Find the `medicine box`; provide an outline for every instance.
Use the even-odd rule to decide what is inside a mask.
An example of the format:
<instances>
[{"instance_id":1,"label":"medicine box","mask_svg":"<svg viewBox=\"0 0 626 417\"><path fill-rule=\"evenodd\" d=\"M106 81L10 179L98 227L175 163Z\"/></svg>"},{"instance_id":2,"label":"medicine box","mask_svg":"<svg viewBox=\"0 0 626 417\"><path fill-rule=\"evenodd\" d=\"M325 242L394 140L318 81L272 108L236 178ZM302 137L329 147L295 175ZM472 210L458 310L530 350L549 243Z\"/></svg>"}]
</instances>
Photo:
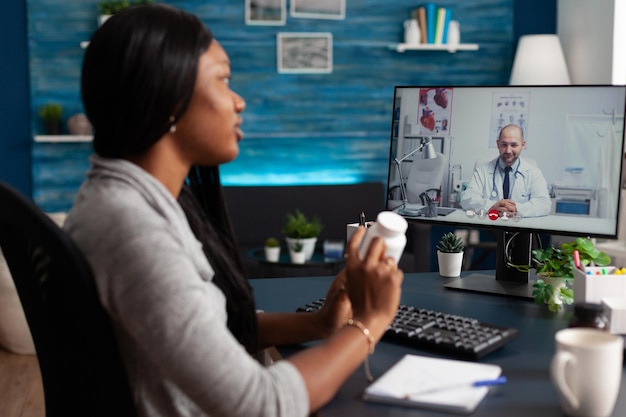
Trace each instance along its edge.
<instances>
[{"instance_id":1,"label":"medicine box","mask_svg":"<svg viewBox=\"0 0 626 417\"><path fill-rule=\"evenodd\" d=\"M610 297L626 297L626 275L622 274L616 274L617 268L610 266L604 267L587 267L584 272L578 269L575 270L575 274L573 287L574 291L574 302L582 302L601 303L603 298Z\"/></svg>"}]
</instances>

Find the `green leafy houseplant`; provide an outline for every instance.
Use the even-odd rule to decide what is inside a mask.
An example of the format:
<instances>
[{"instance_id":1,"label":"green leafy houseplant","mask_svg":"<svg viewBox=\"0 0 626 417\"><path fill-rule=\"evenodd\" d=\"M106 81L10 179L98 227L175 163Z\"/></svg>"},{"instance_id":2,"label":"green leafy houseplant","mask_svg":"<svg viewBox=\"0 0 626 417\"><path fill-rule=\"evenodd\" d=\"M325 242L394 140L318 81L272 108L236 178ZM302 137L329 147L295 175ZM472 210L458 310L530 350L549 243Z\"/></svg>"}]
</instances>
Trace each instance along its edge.
<instances>
[{"instance_id":1,"label":"green leafy houseplant","mask_svg":"<svg viewBox=\"0 0 626 417\"><path fill-rule=\"evenodd\" d=\"M269 237L265 242L265 247L279 247L280 245L278 239L277 239L273 237Z\"/></svg>"},{"instance_id":2,"label":"green leafy houseplant","mask_svg":"<svg viewBox=\"0 0 626 417\"><path fill-rule=\"evenodd\" d=\"M98 4L98 8L101 14L106 15L112 15L130 6L130 2L127 0L106 0L108 1L103 1Z\"/></svg>"},{"instance_id":3,"label":"green leafy houseplant","mask_svg":"<svg viewBox=\"0 0 626 417\"><path fill-rule=\"evenodd\" d=\"M153 0L138 0L131 2L128 0L106 0L98 3L98 9L102 15L112 15L118 12L135 4L144 4L151 3Z\"/></svg>"},{"instance_id":4,"label":"green leafy houseplant","mask_svg":"<svg viewBox=\"0 0 626 417\"><path fill-rule=\"evenodd\" d=\"M61 130L61 119L63 108L61 104L57 103L47 103L38 108L38 113L44 122L45 128L47 134L52 135L59 134Z\"/></svg>"},{"instance_id":5,"label":"green leafy houseplant","mask_svg":"<svg viewBox=\"0 0 626 417\"><path fill-rule=\"evenodd\" d=\"M296 239L304 239L316 237L318 236L323 228L323 226L319 218L315 217L311 219L307 218L301 211L296 209L294 213L287 213L286 222L281 231L286 237Z\"/></svg>"},{"instance_id":6,"label":"green leafy houseplant","mask_svg":"<svg viewBox=\"0 0 626 417\"><path fill-rule=\"evenodd\" d=\"M533 296L536 304L547 304L550 311L555 312L559 311L563 304L572 304L574 299L573 290L566 285L556 289L550 282L552 278L561 278L567 283L571 283L574 278L574 271L576 267L574 263L574 252L578 250L581 266L587 266L593 263L597 266L605 266L610 264L611 258L605 253L598 250L589 238L577 237L575 241L562 243L560 248L552 246L542 249L536 249L532 251L532 265L508 265L524 272L528 272L534 268L538 278L534 284Z\"/></svg>"},{"instance_id":7,"label":"green leafy houseplant","mask_svg":"<svg viewBox=\"0 0 626 417\"><path fill-rule=\"evenodd\" d=\"M439 251L445 253L459 253L464 251L464 245L462 240L452 232L444 234L436 246Z\"/></svg>"},{"instance_id":8,"label":"green leafy houseplant","mask_svg":"<svg viewBox=\"0 0 626 417\"><path fill-rule=\"evenodd\" d=\"M303 245L301 242L297 241L291 246L292 251L298 253L303 251Z\"/></svg>"},{"instance_id":9,"label":"green leafy houseplant","mask_svg":"<svg viewBox=\"0 0 626 417\"><path fill-rule=\"evenodd\" d=\"M42 119L46 122L60 122L63 109L62 104L56 103L48 103L43 105L38 109L38 113Z\"/></svg>"}]
</instances>

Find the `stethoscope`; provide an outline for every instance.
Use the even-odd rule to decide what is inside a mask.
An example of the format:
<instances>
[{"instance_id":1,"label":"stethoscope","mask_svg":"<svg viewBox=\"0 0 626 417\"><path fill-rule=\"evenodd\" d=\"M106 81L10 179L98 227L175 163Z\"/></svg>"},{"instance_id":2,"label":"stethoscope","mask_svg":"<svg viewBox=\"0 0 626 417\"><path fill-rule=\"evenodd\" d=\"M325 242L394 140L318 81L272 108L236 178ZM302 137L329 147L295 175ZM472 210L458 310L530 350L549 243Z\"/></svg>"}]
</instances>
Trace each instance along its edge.
<instances>
[{"instance_id":1,"label":"stethoscope","mask_svg":"<svg viewBox=\"0 0 626 417\"><path fill-rule=\"evenodd\" d=\"M500 158L496 159L494 170L492 176L492 190L490 196L492 200L493 200L497 199L498 195L498 191L495 182L495 177L499 167L499 159ZM517 167L513 174L516 180L518 174L522 175L523 178L524 176L525 175L518 170L520 164L518 164L518 168Z\"/></svg>"}]
</instances>

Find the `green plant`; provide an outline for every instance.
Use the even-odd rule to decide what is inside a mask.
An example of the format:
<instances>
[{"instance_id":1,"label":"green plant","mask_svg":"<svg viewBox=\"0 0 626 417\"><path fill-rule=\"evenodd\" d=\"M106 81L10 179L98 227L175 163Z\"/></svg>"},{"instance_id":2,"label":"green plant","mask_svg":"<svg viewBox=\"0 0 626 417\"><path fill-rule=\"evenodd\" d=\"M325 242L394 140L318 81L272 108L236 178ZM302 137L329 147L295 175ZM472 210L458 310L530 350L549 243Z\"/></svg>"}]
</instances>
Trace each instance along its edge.
<instances>
[{"instance_id":1,"label":"green plant","mask_svg":"<svg viewBox=\"0 0 626 417\"><path fill-rule=\"evenodd\" d=\"M291 248L293 252L301 252L303 249L303 245L301 242L297 241L292 244Z\"/></svg>"},{"instance_id":2,"label":"green plant","mask_svg":"<svg viewBox=\"0 0 626 417\"><path fill-rule=\"evenodd\" d=\"M552 246L545 248L532 250L532 265L516 265L509 263L508 265L523 272L528 272L534 268L538 278L533 285L533 297L536 304L547 304L550 311L556 312L562 308L562 304L555 303L555 291L559 291L556 297L566 304L572 304L574 299L573 289L566 286L556 289L548 282L550 278L560 278L569 283L573 282L575 269L574 252L578 252L581 266L587 266L592 264L598 266L605 266L610 264L611 258L605 253L597 249L592 241L588 238L578 237L575 241L562 243L560 248Z\"/></svg>"},{"instance_id":3,"label":"green plant","mask_svg":"<svg viewBox=\"0 0 626 417\"><path fill-rule=\"evenodd\" d=\"M450 232L443 235L439 242L437 243L436 247L440 252L447 253L459 253L464 251L464 245L462 240L452 232Z\"/></svg>"},{"instance_id":4,"label":"green plant","mask_svg":"<svg viewBox=\"0 0 626 417\"><path fill-rule=\"evenodd\" d=\"M323 225L318 217L314 217L309 220L300 210L296 209L294 213L288 213L286 217L286 222L281 231L287 238L301 239L317 237L323 228Z\"/></svg>"},{"instance_id":5,"label":"green plant","mask_svg":"<svg viewBox=\"0 0 626 417\"><path fill-rule=\"evenodd\" d=\"M38 113L43 120L51 123L60 121L63 109L62 105L58 103L48 103L43 105L38 109Z\"/></svg>"},{"instance_id":6,"label":"green plant","mask_svg":"<svg viewBox=\"0 0 626 417\"><path fill-rule=\"evenodd\" d=\"M124 9L136 4L147 4L152 2L152 0L136 0L132 2L128 0L107 0L101 1L98 5L98 9L102 15L112 15Z\"/></svg>"},{"instance_id":7,"label":"green plant","mask_svg":"<svg viewBox=\"0 0 626 417\"><path fill-rule=\"evenodd\" d=\"M269 237L265 242L265 247L278 247L280 246L279 242L276 238L272 237Z\"/></svg>"}]
</instances>

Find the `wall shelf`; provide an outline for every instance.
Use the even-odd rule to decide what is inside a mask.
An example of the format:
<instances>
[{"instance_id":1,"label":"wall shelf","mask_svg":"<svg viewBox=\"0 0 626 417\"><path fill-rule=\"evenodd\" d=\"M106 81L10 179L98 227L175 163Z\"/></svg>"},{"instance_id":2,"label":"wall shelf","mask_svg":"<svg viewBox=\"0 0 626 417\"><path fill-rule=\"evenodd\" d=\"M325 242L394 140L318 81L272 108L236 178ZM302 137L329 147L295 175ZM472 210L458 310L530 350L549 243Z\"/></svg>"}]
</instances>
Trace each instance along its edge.
<instances>
[{"instance_id":1,"label":"wall shelf","mask_svg":"<svg viewBox=\"0 0 626 417\"><path fill-rule=\"evenodd\" d=\"M90 142L94 139L92 135L34 135L34 141L40 143L67 143L86 142Z\"/></svg>"},{"instance_id":2,"label":"wall shelf","mask_svg":"<svg viewBox=\"0 0 626 417\"><path fill-rule=\"evenodd\" d=\"M388 45L389 49L395 50L396 52L401 53L408 51L448 51L449 53L453 53L457 51L475 51L479 49L479 44L459 44L455 45L447 44L415 44L397 43Z\"/></svg>"}]
</instances>

